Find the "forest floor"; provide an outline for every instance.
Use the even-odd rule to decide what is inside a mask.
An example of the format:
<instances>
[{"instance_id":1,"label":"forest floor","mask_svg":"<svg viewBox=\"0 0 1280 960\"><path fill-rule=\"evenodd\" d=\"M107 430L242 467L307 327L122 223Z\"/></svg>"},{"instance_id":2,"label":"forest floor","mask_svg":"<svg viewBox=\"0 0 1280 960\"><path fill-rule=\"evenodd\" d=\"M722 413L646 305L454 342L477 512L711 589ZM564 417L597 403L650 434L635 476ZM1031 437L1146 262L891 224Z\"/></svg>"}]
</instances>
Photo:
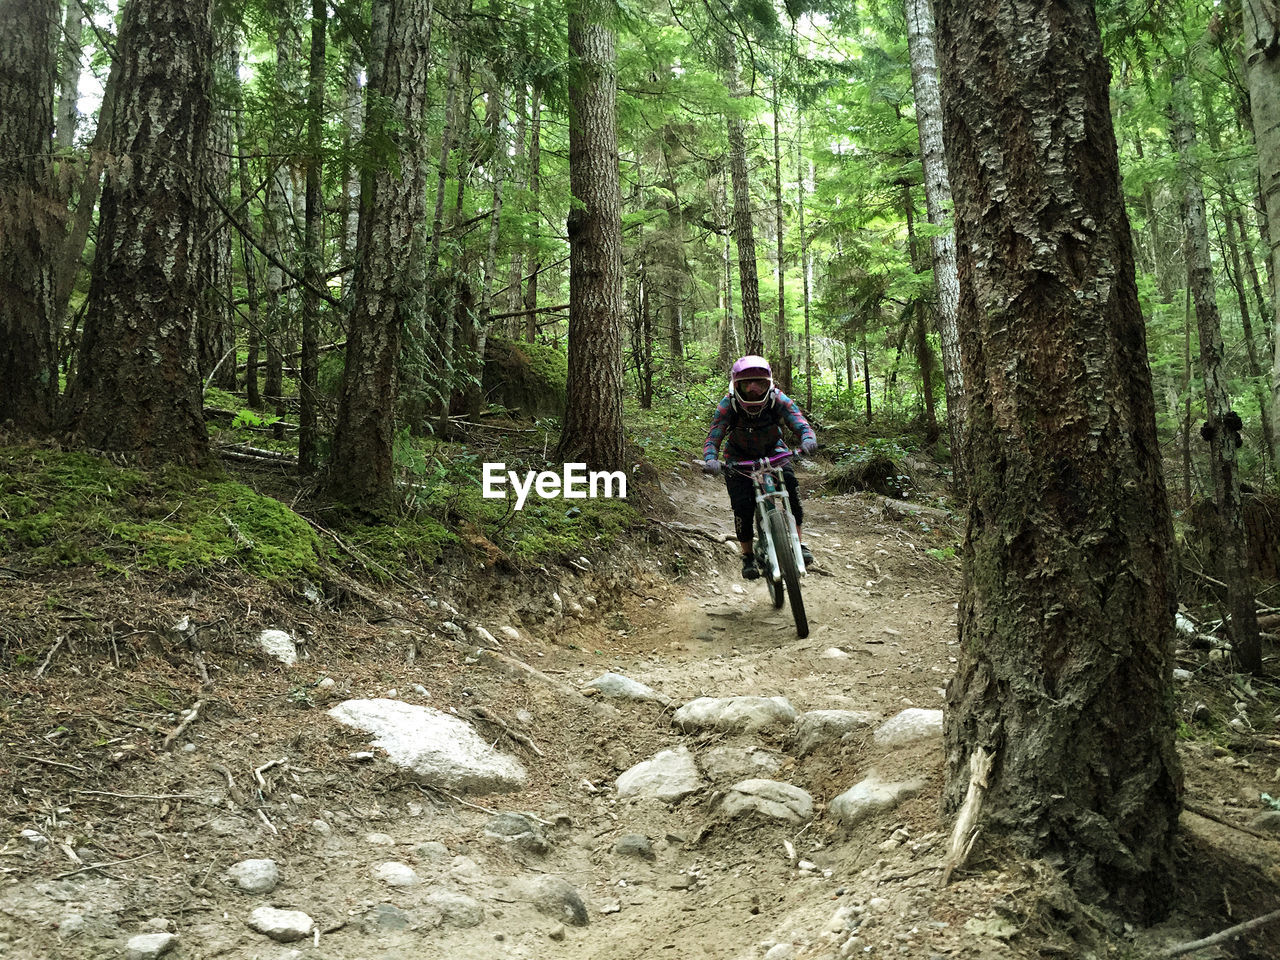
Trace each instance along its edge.
<instances>
[{"instance_id":1,"label":"forest floor","mask_svg":"<svg viewBox=\"0 0 1280 960\"><path fill-rule=\"evenodd\" d=\"M1206 658L1178 689L1187 800L1169 920L1144 930L1077 902L1050 867L987 848L940 887L948 826L939 813L944 760L938 737L891 749L878 747L869 729L797 757L784 731L745 735L686 733L671 722L674 707L698 697L783 696L798 710L860 710L887 720L908 706L938 710L955 664L959 526L892 514L874 494L808 496L806 536L818 559L804 586L812 633L798 640L787 609L773 610L761 582L741 583L723 484L689 473L662 480L679 513L623 549L529 577L460 570L380 603L293 600L234 580L27 580L11 568L1 586L6 619L61 628L72 639L77 623L152 625L107 643L67 640L40 662L0 676L0 958L120 957L137 934L176 932L171 958L453 958L577 960L890 957L933 958L1143 957L1275 909L1280 902L1280 837L1253 826L1262 792L1280 795L1280 747L1273 738L1194 735L1193 712L1230 714L1240 683ZM346 697L393 697L458 713L529 770L528 787L517 793L459 797L428 788L368 749L369 737L337 724L325 711ZM815 817L802 824L724 816L718 802L732 780L714 783L676 803L618 798L614 781L630 766L683 743L706 768L717 748L740 748L815 799ZM885 781L926 780L921 794L845 830L825 807L873 770ZM297 943L278 944L245 925L250 911L264 903L309 914L316 931ZM566 924L537 910L534 882L559 876L586 906L586 925ZM582 696L580 687L610 670L664 693L673 706ZM263 895L242 894L224 874L231 864L260 857L276 861L280 885ZM504 659L479 657L440 628L447 616L520 640L500 639ZM250 641L265 626L306 638L301 661L289 668L262 657ZM1280 957L1280 924L1193 956ZM488 832L499 812L525 813L541 829L535 843L509 843ZM388 860L413 867L418 883L391 887L373 872ZM647 838L646 857L614 849L629 834ZM180 735L171 737L195 702L202 708Z\"/></svg>"}]
</instances>

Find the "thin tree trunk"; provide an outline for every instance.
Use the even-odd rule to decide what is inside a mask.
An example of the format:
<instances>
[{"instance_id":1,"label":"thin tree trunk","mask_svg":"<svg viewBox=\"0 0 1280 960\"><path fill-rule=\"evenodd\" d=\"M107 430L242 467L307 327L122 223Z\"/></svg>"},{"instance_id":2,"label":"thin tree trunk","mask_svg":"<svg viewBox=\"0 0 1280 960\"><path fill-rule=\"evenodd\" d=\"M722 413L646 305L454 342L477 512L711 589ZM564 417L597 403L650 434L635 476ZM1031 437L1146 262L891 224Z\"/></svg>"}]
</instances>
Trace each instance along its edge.
<instances>
[{"instance_id":1,"label":"thin tree trunk","mask_svg":"<svg viewBox=\"0 0 1280 960\"><path fill-rule=\"evenodd\" d=\"M781 104L778 88L778 79L775 73L773 80L773 128L774 150L775 220L778 300L778 344L777 367L782 373L781 379L784 392L790 390L790 370L789 337L786 320L786 313L784 233L783 198L781 178L782 161L780 139L780 122Z\"/></svg>"},{"instance_id":2,"label":"thin tree trunk","mask_svg":"<svg viewBox=\"0 0 1280 960\"><path fill-rule=\"evenodd\" d=\"M578 0L570 5L568 27L570 58L577 66L569 86L570 190L577 203L569 211L567 226L570 248L570 290L568 395L564 427L555 455L557 460L586 462L593 469L618 470L625 466L622 396L621 328L622 288L621 202L616 119L616 37L610 25L614 10L608 0Z\"/></svg>"},{"instance_id":3,"label":"thin tree trunk","mask_svg":"<svg viewBox=\"0 0 1280 960\"><path fill-rule=\"evenodd\" d=\"M245 386L248 403L251 409L258 409L262 404L258 374L261 341L260 318L257 284L258 276L255 253L249 241L242 234L240 238L241 254L246 291L246 308L248 312ZM237 83L237 95L235 119L239 185L242 200L251 196L251 184L248 169L247 155L251 149L246 139L243 120L243 100ZM239 60L237 47L234 74L239 75Z\"/></svg>"},{"instance_id":4,"label":"thin tree trunk","mask_svg":"<svg viewBox=\"0 0 1280 960\"><path fill-rule=\"evenodd\" d=\"M525 161L527 128L526 84L521 81L516 84L514 110L515 114L514 149L512 160L514 167L514 184L517 194L523 194L527 172ZM521 241L513 244L507 292L507 312L514 314L522 309L523 260L525 244ZM507 328L512 337L519 328L520 322L518 317L513 317Z\"/></svg>"},{"instance_id":5,"label":"thin tree trunk","mask_svg":"<svg viewBox=\"0 0 1280 960\"><path fill-rule=\"evenodd\" d=\"M934 19L929 0L906 0L908 38L928 221L935 227L945 226L952 215L952 198L943 140L943 120L934 41ZM930 237L937 303L936 320L941 347L953 480L957 492L963 492L965 487L962 435L965 418L965 397L961 349L956 317L959 297L954 227L947 232Z\"/></svg>"},{"instance_id":6,"label":"thin tree trunk","mask_svg":"<svg viewBox=\"0 0 1280 960\"><path fill-rule=\"evenodd\" d=\"M322 167L322 130L325 106L324 88L325 84L327 0L312 0L307 113L307 147L303 252L305 284L302 295L302 328L300 369L299 471L302 476L310 476L318 467L318 427L317 412L320 306L316 292L324 284Z\"/></svg>"},{"instance_id":7,"label":"thin tree trunk","mask_svg":"<svg viewBox=\"0 0 1280 960\"><path fill-rule=\"evenodd\" d=\"M109 154L115 159L104 186L93 273L78 370L68 400L69 426L82 443L92 448L132 453L142 460L203 464L209 455L196 341L202 241L206 232L207 139L211 108L213 41L211 0L174 4L156 0L131 0L124 8L119 44L122 68Z\"/></svg>"},{"instance_id":8,"label":"thin tree trunk","mask_svg":"<svg viewBox=\"0 0 1280 960\"><path fill-rule=\"evenodd\" d=\"M0 423L11 421L24 432L43 433L52 427L58 378L54 331L53 269L50 256L51 240L61 232L54 189L50 151L54 125L54 93L57 58L55 41L60 9L54 0L0 3Z\"/></svg>"},{"instance_id":9,"label":"thin tree trunk","mask_svg":"<svg viewBox=\"0 0 1280 960\"><path fill-rule=\"evenodd\" d=\"M497 256L503 201L503 187L507 174L507 152L502 124L504 107L500 90L495 79L489 89L487 126L490 134L492 152L485 166L492 179L490 226L478 318L476 324L475 350L467 408L472 419L478 419L483 408L484 392L482 383L485 354L493 313L494 282L497 271Z\"/></svg>"},{"instance_id":10,"label":"thin tree trunk","mask_svg":"<svg viewBox=\"0 0 1280 960\"><path fill-rule=\"evenodd\" d=\"M1230 634L1235 653L1243 668L1258 675L1262 665L1254 596L1247 570L1245 535L1237 458L1241 420L1231 408L1225 368L1225 353L1212 272L1203 192L1192 159L1197 144L1190 109L1177 92L1184 87L1185 79L1175 75L1174 134L1183 176L1184 218L1187 234L1188 282L1195 300L1207 418L1202 434L1209 444L1209 458L1216 509L1212 524L1214 553L1218 558L1220 576L1227 588L1227 607L1230 614Z\"/></svg>"},{"instance_id":11,"label":"thin tree trunk","mask_svg":"<svg viewBox=\"0 0 1280 960\"><path fill-rule=\"evenodd\" d=\"M360 237L342 393L325 488L328 495L370 511L386 511L395 500L393 457L396 372L404 326L418 322L425 311L426 289L425 129L432 12L432 0L375 0L374 17L384 21L386 39L371 73L369 102L378 106L366 113L366 130L390 144L397 161L382 165L362 186Z\"/></svg>"},{"instance_id":12,"label":"thin tree trunk","mask_svg":"<svg viewBox=\"0 0 1280 960\"><path fill-rule=\"evenodd\" d=\"M535 85L530 106L530 138L529 155L531 218L533 225L532 237L534 244L529 266L529 277L524 296L524 308L527 312L525 338L528 343L535 342L537 334L536 313L539 276L542 268L541 250L539 244L542 227L542 216L540 204L541 174L541 146L540 142L541 120L541 88Z\"/></svg>"},{"instance_id":13,"label":"thin tree trunk","mask_svg":"<svg viewBox=\"0 0 1280 960\"><path fill-rule=\"evenodd\" d=\"M74 138L78 117L79 82L81 73L83 12L78 0L69 0L66 9L60 71L60 93L56 126L55 147L64 156L70 154L74 146Z\"/></svg>"},{"instance_id":14,"label":"thin tree trunk","mask_svg":"<svg viewBox=\"0 0 1280 960\"><path fill-rule=\"evenodd\" d=\"M361 179L355 164L347 160L343 178L342 223L342 266L350 269L355 264L360 205L359 201ZM345 106L346 143L349 151L363 138L362 93L360 83L361 66L358 49L353 43L351 53L347 60L345 79ZM344 273L342 282L343 299L347 301L352 285L352 273Z\"/></svg>"},{"instance_id":15,"label":"thin tree trunk","mask_svg":"<svg viewBox=\"0 0 1280 960\"><path fill-rule=\"evenodd\" d=\"M736 53L732 38L727 35L722 39L722 50L732 103L731 112L726 116L732 185L734 198L733 215L734 233L738 249L740 297L746 353L761 356L764 351L749 175L746 153L744 123L737 111L738 105L747 95L740 78Z\"/></svg>"}]
</instances>

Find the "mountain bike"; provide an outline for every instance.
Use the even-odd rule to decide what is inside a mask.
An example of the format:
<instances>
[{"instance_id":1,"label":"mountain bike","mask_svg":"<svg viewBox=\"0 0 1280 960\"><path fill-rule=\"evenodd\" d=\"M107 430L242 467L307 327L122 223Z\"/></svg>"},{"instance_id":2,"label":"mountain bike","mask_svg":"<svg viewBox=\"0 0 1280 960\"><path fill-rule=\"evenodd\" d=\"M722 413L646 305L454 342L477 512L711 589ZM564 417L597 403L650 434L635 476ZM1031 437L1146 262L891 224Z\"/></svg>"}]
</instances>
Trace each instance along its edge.
<instances>
[{"instance_id":1,"label":"mountain bike","mask_svg":"<svg viewBox=\"0 0 1280 960\"><path fill-rule=\"evenodd\" d=\"M800 583L806 571L800 547L800 541L784 479L782 465L799 451L788 450L760 460L726 462L726 468L735 470L751 479L756 494L755 535L754 549L757 564L762 570L775 608L781 608L785 598L789 600L798 638L808 637L809 629Z\"/></svg>"}]
</instances>

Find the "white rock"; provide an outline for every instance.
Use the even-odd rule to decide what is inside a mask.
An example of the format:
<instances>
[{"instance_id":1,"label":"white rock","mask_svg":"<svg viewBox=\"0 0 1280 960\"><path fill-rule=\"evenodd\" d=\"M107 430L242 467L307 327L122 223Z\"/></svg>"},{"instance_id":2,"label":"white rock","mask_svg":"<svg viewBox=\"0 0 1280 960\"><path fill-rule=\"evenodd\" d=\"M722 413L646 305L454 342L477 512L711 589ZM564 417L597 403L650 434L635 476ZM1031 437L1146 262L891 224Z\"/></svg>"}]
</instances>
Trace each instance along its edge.
<instances>
[{"instance_id":1,"label":"white rock","mask_svg":"<svg viewBox=\"0 0 1280 960\"><path fill-rule=\"evenodd\" d=\"M59 923L58 930L59 937L66 939L74 936L82 932L86 926L86 922L84 916L80 914L70 914Z\"/></svg>"},{"instance_id":2,"label":"white rock","mask_svg":"<svg viewBox=\"0 0 1280 960\"><path fill-rule=\"evenodd\" d=\"M514 627L508 626L502 626L499 631L503 636L505 638L510 641L520 641L520 634Z\"/></svg>"},{"instance_id":3,"label":"white rock","mask_svg":"<svg viewBox=\"0 0 1280 960\"><path fill-rule=\"evenodd\" d=\"M377 846L392 846L396 843L394 839L391 835L384 833L374 832L365 835L365 841L370 844Z\"/></svg>"},{"instance_id":4,"label":"white rock","mask_svg":"<svg viewBox=\"0 0 1280 960\"><path fill-rule=\"evenodd\" d=\"M793 960L797 955L797 950L794 944L788 943L778 943L768 950L764 956L764 960Z\"/></svg>"},{"instance_id":5,"label":"white rock","mask_svg":"<svg viewBox=\"0 0 1280 960\"><path fill-rule=\"evenodd\" d=\"M850 657L849 653L837 647L829 647L820 654L821 658L832 659L846 659Z\"/></svg>"},{"instance_id":6,"label":"white rock","mask_svg":"<svg viewBox=\"0 0 1280 960\"><path fill-rule=\"evenodd\" d=\"M254 910L246 923L250 928L278 942L284 943L297 941L310 936L314 927L314 922L310 916L301 911L283 910L267 906L263 906Z\"/></svg>"},{"instance_id":7,"label":"white rock","mask_svg":"<svg viewBox=\"0 0 1280 960\"><path fill-rule=\"evenodd\" d=\"M771 727L791 725L799 714L785 697L740 696L725 698L698 698L680 707L672 718L677 725L686 730L710 729L726 732L753 732Z\"/></svg>"},{"instance_id":8,"label":"white rock","mask_svg":"<svg viewBox=\"0 0 1280 960\"><path fill-rule=\"evenodd\" d=\"M331 677L326 677L318 682L317 687L323 690L330 690L336 687L336 681Z\"/></svg>"},{"instance_id":9,"label":"white rock","mask_svg":"<svg viewBox=\"0 0 1280 960\"><path fill-rule=\"evenodd\" d=\"M310 829L317 834L324 836L329 836L332 832L331 826L325 821L321 819L314 819L310 825Z\"/></svg>"},{"instance_id":10,"label":"white rock","mask_svg":"<svg viewBox=\"0 0 1280 960\"><path fill-rule=\"evenodd\" d=\"M790 733L791 749L797 758L804 757L823 744L840 741L847 734L870 727L878 718L875 713L847 710L817 710L805 712L798 720Z\"/></svg>"},{"instance_id":11,"label":"white rock","mask_svg":"<svg viewBox=\"0 0 1280 960\"><path fill-rule=\"evenodd\" d=\"M610 672L606 673L583 685L582 690L594 689L606 697L655 702L669 705L670 699L644 684L622 675Z\"/></svg>"},{"instance_id":12,"label":"white rock","mask_svg":"<svg viewBox=\"0 0 1280 960\"><path fill-rule=\"evenodd\" d=\"M1192 679L1193 675L1192 671L1180 668L1175 668L1172 673L1174 680L1186 682Z\"/></svg>"},{"instance_id":13,"label":"white rock","mask_svg":"<svg viewBox=\"0 0 1280 960\"><path fill-rule=\"evenodd\" d=\"M739 595L745 595L745 589L739 584L735 583L731 587L732 592Z\"/></svg>"},{"instance_id":14,"label":"white rock","mask_svg":"<svg viewBox=\"0 0 1280 960\"><path fill-rule=\"evenodd\" d=\"M874 738L876 745L883 747L895 747L926 739L943 736L943 711L909 707L888 720L875 731Z\"/></svg>"},{"instance_id":15,"label":"white rock","mask_svg":"<svg viewBox=\"0 0 1280 960\"><path fill-rule=\"evenodd\" d=\"M272 859L249 859L237 863L228 868L227 875L242 892L254 894L265 894L275 889L279 882L279 874L277 865Z\"/></svg>"},{"instance_id":16,"label":"white rock","mask_svg":"<svg viewBox=\"0 0 1280 960\"><path fill-rule=\"evenodd\" d=\"M287 666L294 666L297 661L297 648L294 640L287 632L273 629L262 630L256 641L263 652Z\"/></svg>"},{"instance_id":17,"label":"white rock","mask_svg":"<svg viewBox=\"0 0 1280 960\"><path fill-rule=\"evenodd\" d=\"M558 617L562 615L564 610L564 604L563 600L558 592L553 592L551 596L551 604L554 615Z\"/></svg>"},{"instance_id":18,"label":"white rock","mask_svg":"<svg viewBox=\"0 0 1280 960\"><path fill-rule=\"evenodd\" d=\"M136 935L128 940L126 947L126 960L154 960L170 950L177 944L178 936L167 932Z\"/></svg>"},{"instance_id":19,"label":"white rock","mask_svg":"<svg viewBox=\"0 0 1280 960\"><path fill-rule=\"evenodd\" d=\"M620 798L637 797L658 799L668 802L674 802L700 789L705 785L700 775L692 754L687 747L681 746L676 748L662 751L650 759L632 767L619 776L616 781L617 793Z\"/></svg>"},{"instance_id":20,"label":"white rock","mask_svg":"<svg viewBox=\"0 0 1280 960\"><path fill-rule=\"evenodd\" d=\"M419 878L413 868L406 864L400 862L388 861L376 865L371 872L374 878L394 887L405 887L419 884Z\"/></svg>"},{"instance_id":21,"label":"white rock","mask_svg":"<svg viewBox=\"0 0 1280 960\"><path fill-rule=\"evenodd\" d=\"M430 910L437 911L441 916L443 922L449 925L461 928L475 927L484 921L484 910L478 901L464 894L443 890L437 890L424 897L424 905Z\"/></svg>"},{"instance_id":22,"label":"white rock","mask_svg":"<svg viewBox=\"0 0 1280 960\"><path fill-rule=\"evenodd\" d=\"M788 783L764 779L751 779L734 784L721 803L721 812L727 816L734 817L756 814L772 819L795 823L810 819L813 814L812 796L802 789Z\"/></svg>"},{"instance_id":23,"label":"white rock","mask_svg":"<svg viewBox=\"0 0 1280 960\"><path fill-rule=\"evenodd\" d=\"M924 789L925 783L923 779L892 783L881 780L873 769L868 777L834 799L828 807L829 813L847 827L851 827L872 815L895 807L904 800L916 796Z\"/></svg>"},{"instance_id":24,"label":"white rock","mask_svg":"<svg viewBox=\"0 0 1280 960\"><path fill-rule=\"evenodd\" d=\"M328 711L337 721L375 735L372 745L384 749L392 763L409 769L426 781L457 791L500 792L521 789L527 778L527 772L517 760L492 748L465 721L429 707L388 700L347 700Z\"/></svg>"},{"instance_id":25,"label":"white rock","mask_svg":"<svg viewBox=\"0 0 1280 960\"><path fill-rule=\"evenodd\" d=\"M495 637L486 628L479 626L475 626L475 632L482 645L491 648L501 649L501 646Z\"/></svg>"},{"instance_id":26,"label":"white rock","mask_svg":"<svg viewBox=\"0 0 1280 960\"><path fill-rule=\"evenodd\" d=\"M777 753L758 746L740 747L726 744L714 747L701 754L698 759L699 765L707 777L713 780L743 780L758 777L768 777L782 769L783 758Z\"/></svg>"}]
</instances>

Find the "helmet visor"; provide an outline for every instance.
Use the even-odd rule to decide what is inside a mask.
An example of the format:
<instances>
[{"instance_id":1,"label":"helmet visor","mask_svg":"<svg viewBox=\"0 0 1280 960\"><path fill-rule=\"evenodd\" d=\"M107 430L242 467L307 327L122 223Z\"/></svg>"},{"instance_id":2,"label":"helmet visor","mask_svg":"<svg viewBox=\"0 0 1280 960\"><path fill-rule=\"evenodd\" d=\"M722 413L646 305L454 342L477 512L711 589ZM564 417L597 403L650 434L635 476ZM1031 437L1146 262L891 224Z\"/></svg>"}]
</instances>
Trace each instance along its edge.
<instances>
[{"instance_id":1,"label":"helmet visor","mask_svg":"<svg viewBox=\"0 0 1280 960\"><path fill-rule=\"evenodd\" d=\"M767 379L745 379L738 381L736 387L738 395L743 399L749 401L755 401L765 399L770 385Z\"/></svg>"}]
</instances>

